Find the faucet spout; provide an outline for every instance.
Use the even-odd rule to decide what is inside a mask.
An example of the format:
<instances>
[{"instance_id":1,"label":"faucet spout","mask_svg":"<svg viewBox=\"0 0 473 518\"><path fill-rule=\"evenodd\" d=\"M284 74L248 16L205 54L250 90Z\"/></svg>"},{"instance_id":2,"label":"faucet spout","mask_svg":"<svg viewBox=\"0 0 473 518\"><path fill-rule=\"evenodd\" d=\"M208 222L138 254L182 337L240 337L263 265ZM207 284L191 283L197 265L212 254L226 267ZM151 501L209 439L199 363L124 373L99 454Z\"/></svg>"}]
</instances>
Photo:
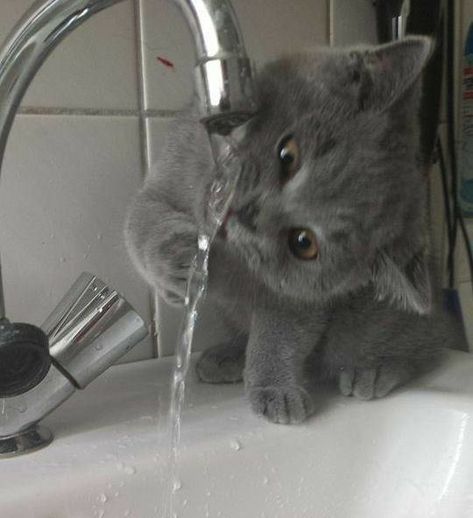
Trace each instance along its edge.
<instances>
[{"instance_id":1,"label":"faucet spout","mask_svg":"<svg viewBox=\"0 0 473 518\"><path fill-rule=\"evenodd\" d=\"M195 71L196 89L199 97L202 121L209 131L225 135L235 127L248 120L255 111L255 106L251 65L246 53L241 33L235 13L229 0L174 0L183 13L194 38L197 61Z\"/></svg>"}]
</instances>

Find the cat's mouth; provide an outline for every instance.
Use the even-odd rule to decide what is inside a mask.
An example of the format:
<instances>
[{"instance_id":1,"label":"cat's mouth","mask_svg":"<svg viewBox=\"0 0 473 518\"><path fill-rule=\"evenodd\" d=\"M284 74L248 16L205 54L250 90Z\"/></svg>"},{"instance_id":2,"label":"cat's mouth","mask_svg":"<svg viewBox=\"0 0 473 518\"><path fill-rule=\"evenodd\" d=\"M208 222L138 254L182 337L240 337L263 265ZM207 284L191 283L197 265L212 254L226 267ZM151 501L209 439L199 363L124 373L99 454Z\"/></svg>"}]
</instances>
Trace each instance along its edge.
<instances>
[{"instance_id":1,"label":"cat's mouth","mask_svg":"<svg viewBox=\"0 0 473 518\"><path fill-rule=\"evenodd\" d=\"M248 229L246 225L242 224L240 220L239 213L233 209L229 209L223 221L219 231L219 236L226 241L229 247L234 251L248 263L252 270L257 271L262 262L262 254L258 247L257 238L254 233Z\"/></svg>"}]
</instances>

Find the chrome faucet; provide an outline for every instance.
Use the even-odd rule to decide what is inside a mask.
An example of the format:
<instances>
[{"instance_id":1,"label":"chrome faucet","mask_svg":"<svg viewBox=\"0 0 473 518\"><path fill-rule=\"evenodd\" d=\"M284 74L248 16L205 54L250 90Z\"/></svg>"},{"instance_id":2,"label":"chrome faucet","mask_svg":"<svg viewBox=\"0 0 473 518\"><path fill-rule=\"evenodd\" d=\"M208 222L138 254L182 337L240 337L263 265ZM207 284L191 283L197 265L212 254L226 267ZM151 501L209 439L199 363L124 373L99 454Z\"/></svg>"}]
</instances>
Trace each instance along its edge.
<instances>
[{"instance_id":1,"label":"chrome faucet","mask_svg":"<svg viewBox=\"0 0 473 518\"><path fill-rule=\"evenodd\" d=\"M91 274L82 274L41 328L24 323L12 323L6 318L0 270L0 458L13 456L40 448L52 441L52 433L38 422L73 394L74 390L83 388L138 342L147 334L145 324L121 295ZM235 127L249 119L255 111L251 66L245 51L235 14L229 0L173 0L181 9L193 35L196 52L195 83L199 101L201 119L209 134L227 135ZM96 13L123 0L40 0L35 2L15 27L0 51L0 170L11 127L21 101L32 79L52 50L73 30Z\"/></svg>"}]
</instances>

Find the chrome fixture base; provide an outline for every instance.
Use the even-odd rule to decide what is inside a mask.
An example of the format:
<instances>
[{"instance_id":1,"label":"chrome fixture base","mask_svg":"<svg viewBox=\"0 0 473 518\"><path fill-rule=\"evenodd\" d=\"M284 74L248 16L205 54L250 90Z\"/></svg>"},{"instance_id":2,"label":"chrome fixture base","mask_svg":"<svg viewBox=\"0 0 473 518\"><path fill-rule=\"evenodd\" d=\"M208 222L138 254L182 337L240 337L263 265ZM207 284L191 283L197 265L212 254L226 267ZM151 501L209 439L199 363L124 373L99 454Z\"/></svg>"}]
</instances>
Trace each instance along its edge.
<instances>
[{"instance_id":1,"label":"chrome fixture base","mask_svg":"<svg viewBox=\"0 0 473 518\"><path fill-rule=\"evenodd\" d=\"M53 439L53 434L48 428L38 425L34 425L34 426L16 435L4 438L0 438L0 458L7 458L16 457L20 455L38 450L50 444Z\"/></svg>"}]
</instances>

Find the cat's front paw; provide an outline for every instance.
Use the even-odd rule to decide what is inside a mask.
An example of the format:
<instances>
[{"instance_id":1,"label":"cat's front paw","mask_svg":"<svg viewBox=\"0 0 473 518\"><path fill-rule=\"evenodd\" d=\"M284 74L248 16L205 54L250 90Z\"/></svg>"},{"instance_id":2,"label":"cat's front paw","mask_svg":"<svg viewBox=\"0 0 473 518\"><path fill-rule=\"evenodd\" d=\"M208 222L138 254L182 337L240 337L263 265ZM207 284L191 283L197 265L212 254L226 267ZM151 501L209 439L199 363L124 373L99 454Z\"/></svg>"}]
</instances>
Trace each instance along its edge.
<instances>
[{"instance_id":1,"label":"cat's front paw","mask_svg":"<svg viewBox=\"0 0 473 518\"><path fill-rule=\"evenodd\" d=\"M150 240L145 250L145 265L146 269L154 279L159 293L165 301L172 305L183 305L185 300L188 275L192 261L197 251L197 235L195 230L191 224L184 228L182 223L181 226L175 233L171 233L164 238L161 235L156 241Z\"/></svg>"},{"instance_id":2,"label":"cat's front paw","mask_svg":"<svg viewBox=\"0 0 473 518\"><path fill-rule=\"evenodd\" d=\"M274 423L285 424L294 424L303 422L313 411L313 403L309 394L300 386L288 387L268 386L266 387L253 387L249 389L248 395L253 411L258 415L263 416Z\"/></svg>"},{"instance_id":3,"label":"cat's front paw","mask_svg":"<svg viewBox=\"0 0 473 518\"><path fill-rule=\"evenodd\" d=\"M237 346L226 344L212 347L203 352L196 365L196 371L201 381L209 383L234 383L242 381L245 361L245 348L243 344Z\"/></svg>"},{"instance_id":4,"label":"cat's front paw","mask_svg":"<svg viewBox=\"0 0 473 518\"><path fill-rule=\"evenodd\" d=\"M393 364L387 364L376 368L346 368L341 371L338 379L340 392L346 396L354 396L362 400L370 400L374 398L380 398L385 396L395 388L405 383L412 377L412 371L403 365Z\"/></svg>"}]
</instances>

